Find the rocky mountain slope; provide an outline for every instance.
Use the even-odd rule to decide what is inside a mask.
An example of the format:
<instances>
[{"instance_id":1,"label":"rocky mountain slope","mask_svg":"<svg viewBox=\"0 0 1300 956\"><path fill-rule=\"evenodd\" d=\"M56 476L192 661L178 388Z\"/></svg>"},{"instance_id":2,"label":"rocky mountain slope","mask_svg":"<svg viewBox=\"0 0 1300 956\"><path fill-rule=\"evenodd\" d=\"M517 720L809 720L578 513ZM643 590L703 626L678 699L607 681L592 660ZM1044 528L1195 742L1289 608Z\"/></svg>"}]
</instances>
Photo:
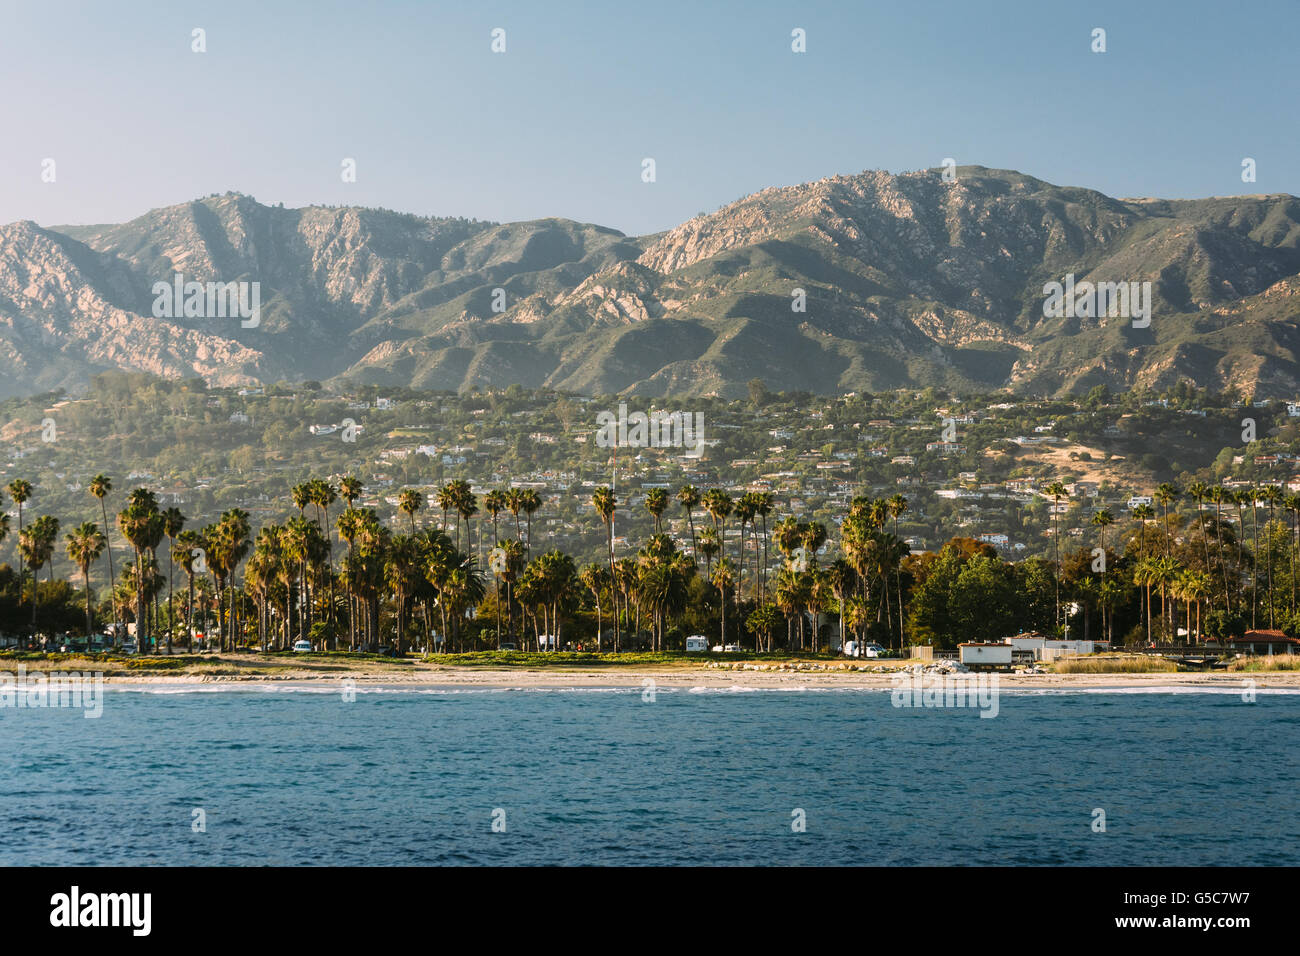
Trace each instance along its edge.
<instances>
[{"instance_id":1,"label":"rocky mountain slope","mask_svg":"<svg viewBox=\"0 0 1300 956\"><path fill-rule=\"evenodd\" d=\"M505 224L417 217L376 209L267 207L236 193L160 209L121 225L42 228L27 221L0 227L0 390L7 394L81 385L98 370L119 368L204 377L216 384L315 378L454 389L518 382L590 393L739 394L753 377L773 388L825 392L932 384L958 388L1008 387L1035 393L1169 384L1185 376L1200 385L1290 396L1300 392L1300 200L1286 195L1183 201L1119 200L1086 189L1059 187L1013 172L965 166L949 184L934 170L899 175L871 172L760 192L659 235L633 238L603 227L555 219ZM258 327L244 329L237 318L154 318L152 285L180 274L192 281L258 281L262 306ZM1127 318L1044 318L1044 285L1070 274L1080 281L1151 282L1153 305L1150 328L1134 328Z\"/></svg>"}]
</instances>

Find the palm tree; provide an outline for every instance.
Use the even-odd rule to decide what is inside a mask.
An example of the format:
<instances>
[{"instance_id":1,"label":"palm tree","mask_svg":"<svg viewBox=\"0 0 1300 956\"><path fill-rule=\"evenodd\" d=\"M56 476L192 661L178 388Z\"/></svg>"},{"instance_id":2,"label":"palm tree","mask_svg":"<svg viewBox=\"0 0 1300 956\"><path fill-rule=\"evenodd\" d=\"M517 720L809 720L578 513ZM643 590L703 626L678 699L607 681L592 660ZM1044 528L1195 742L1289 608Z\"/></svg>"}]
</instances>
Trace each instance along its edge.
<instances>
[{"instance_id":1,"label":"palm tree","mask_svg":"<svg viewBox=\"0 0 1300 956\"><path fill-rule=\"evenodd\" d=\"M720 547L716 530L711 527L706 527L699 534L698 549L700 556L704 558L706 569L705 580L711 580L713 560L719 555Z\"/></svg>"},{"instance_id":2,"label":"palm tree","mask_svg":"<svg viewBox=\"0 0 1300 956\"><path fill-rule=\"evenodd\" d=\"M1231 592L1229 588L1227 572L1227 564L1223 553L1222 514L1222 506L1224 502L1230 500L1230 492L1222 486L1213 486L1209 492L1209 498L1215 505L1216 552L1218 557L1222 574L1224 590L1225 610L1231 613Z\"/></svg>"},{"instance_id":3,"label":"palm tree","mask_svg":"<svg viewBox=\"0 0 1300 956\"><path fill-rule=\"evenodd\" d=\"M613 491L607 486L602 486L594 490L592 498L593 507L605 523L608 558L611 580L615 580L614 565L614 545L613 536L614 520L617 507L617 502ZM618 652L620 645L620 628L616 600L614 611L615 651Z\"/></svg>"},{"instance_id":4,"label":"palm tree","mask_svg":"<svg viewBox=\"0 0 1300 956\"><path fill-rule=\"evenodd\" d=\"M757 514L762 521L763 557L761 571L759 576L760 592L760 600L766 601L766 583L768 564L768 538L767 519L772 512L774 505L774 495L770 492L759 492L756 510Z\"/></svg>"},{"instance_id":5,"label":"palm tree","mask_svg":"<svg viewBox=\"0 0 1300 956\"><path fill-rule=\"evenodd\" d=\"M446 534L446 524L448 513L456 507L457 499L456 488L451 484L445 484L438 489L435 496L435 500L443 515L440 529Z\"/></svg>"},{"instance_id":6,"label":"palm tree","mask_svg":"<svg viewBox=\"0 0 1300 956\"><path fill-rule=\"evenodd\" d=\"M516 530L516 540L522 541L522 530L520 525L519 516L523 506L523 498L521 490L517 488L510 488L505 493L505 500L507 509L510 510L514 518Z\"/></svg>"},{"instance_id":7,"label":"palm tree","mask_svg":"<svg viewBox=\"0 0 1300 956\"><path fill-rule=\"evenodd\" d=\"M531 523L533 515L541 508L542 500L538 492L534 489L523 489L520 493L520 507L525 514L527 535L527 551L530 555L532 540Z\"/></svg>"},{"instance_id":8,"label":"palm tree","mask_svg":"<svg viewBox=\"0 0 1300 956\"><path fill-rule=\"evenodd\" d=\"M702 504L712 520L724 558L725 556L725 526L726 518L733 512L733 503L729 494L717 488L706 491L702 498Z\"/></svg>"},{"instance_id":9,"label":"palm tree","mask_svg":"<svg viewBox=\"0 0 1300 956\"><path fill-rule=\"evenodd\" d=\"M114 630L114 637L116 638L120 623L117 613L117 602L112 600L113 584L116 580L113 564L113 554L111 542L109 537L110 525L107 517L106 506L106 497L112 490L112 480L107 476L101 473L91 479L88 489L90 494L99 500L106 544L105 550L107 554L109 569L109 581L110 603L112 607Z\"/></svg>"},{"instance_id":10,"label":"palm tree","mask_svg":"<svg viewBox=\"0 0 1300 956\"><path fill-rule=\"evenodd\" d=\"M757 513L757 507L756 492L745 492L735 504L735 513L738 521L740 533L740 551L738 556L739 560L737 568L737 601L739 605L743 591L743 587L745 560L744 555L745 530L747 526L751 525Z\"/></svg>"},{"instance_id":11,"label":"palm tree","mask_svg":"<svg viewBox=\"0 0 1300 956\"><path fill-rule=\"evenodd\" d=\"M1165 556L1169 557L1171 553L1172 537L1169 525L1169 508L1177 499L1179 493L1178 488L1173 484L1168 482L1159 484L1153 495L1154 501L1161 506L1165 536Z\"/></svg>"},{"instance_id":12,"label":"palm tree","mask_svg":"<svg viewBox=\"0 0 1300 956\"><path fill-rule=\"evenodd\" d=\"M668 495L666 490L659 488L655 488L647 491L645 498L645 506L648 513L652 516L656 534L662 533L662 518L668 504Z\"/></svg>"},{"instance_id":13,"label":"palm tree","mask_svg":"<svg viewBox=\"0 0 1300 956\"><path fill-rule=\"evenodd\" d=\"M592 596L597 614L598 624L597 628L598 652L603 651L603 630L601 600L601 594L608 587L609 577L607 569L597 564L593 563L585 566L580 573L580 579L582 584Z\"/></svg>"},{"instance_id":14,"label":"palm tree","mask_svg":"<svg viewBox=\"0 0 1300 956\"><path fill-rule=\"evenodd\" d=\"M60 520L50 515L41 515L19 535L19 547L24 562L33 574L32 626L35 631L38 602L37 593L39 570L47 564L51 563L51 580L53 576L53 555Z\"/></svg>"},{"instance_id":15,"label":"palm tree","mask_svg":"<svg viewBox=\"0 0 1300 956\"><path fill-rule=\"evenodd\" d=\"M1203 506L1210 493L1210 487L1204 482L1197 481L1190 484L1187 489L1187 493L1196 506L1197 520L1201 530L1202 548L1206 569L1210 567L1208 544L1208 538L1205 526Z\"/></svg>"},{"instance_id":16,"label":"palm tree","mask_svg":"<svg viewBox=\"0 0 1300 956\"><path fill-rule=\"evenodd\" d=\"M733 581L731 561L723 555L713 568L711 580L720 593L721 623L721 645L726 648L726 611L727 595Z\"/></svg>"},{"instance_id":17,"label":"palm tree","mask_svg":"<svg viewBox=\"0 0 1300 956\"><path fill-rule=\"evenodd\" d=\"M1289 536L1290 578L1290 611L1293 616L1296 610L1297 588L1296 566L1297 558L1297 545L1300 541L1300 494L1291 494L1286 496L1283 503L1286 510L1291 514L1293 527Z\"/></svg>"},{"instance_id":18,"label":"palm tree","mask_svg":"<svg viewBox=\"0 0 1300 956\"><path fill-rule=\"evenodd\" d=\"M1273 571L1273 553L1272 528L1275 517L1275 509L1277 504L1283 500L1283 493L1277 485L1266 485L1259 491L1259 498L1268 505L1268 523L1266 527L1266 549L1269 628L1274 628Z\"/></svg>"},{"instance_id":19,"label":"palm tree","mask_svg":"<svg viewBox=\"0 0 1300 956\"><path fill-rule=\"evenodd\" d=\"M1154 558L1142 558L1134 569L1134 583L1139 587L1144 589L1146 597L1146 622L1147 644L1152 645L1152 627L1150 605L1150 591L1152 586L1158 579Z\"/></svg>"},{"instance_id":20,"label":"palm tree","mask_svg":"<svg viewBox=\"0 0 1300 956\"><path fill-rule=\"evenodd\" d=\"M195 593L195 560L202 552L203 538L197 531L182 531L176 537L172 547L171 559L173 563L179 560L187 576L188 586L188 597L186 609L186 623L187 651L193 652L193 613Z\"/></svg>"},{"instance_id":21,"label":"palm tree","mask_svg":"<svg viewBox=\"0 0 1300 956\"><path fill-rule=\"evenodd\" d=\"M405 626L410 600L423 576L422 556L418 542L414 536L395 535L385 556L385 577L387 585L394 595L396 607L396 652L400 658L406 651Z\"/></svg>"},{"instance_id":22,"label":"palm tree","mask_svg":"<svg viewBox=\"0 0 1300 956\"><path fill-rule=\"evenodd\" d=\"M1050 483L1045 489L1045 493L1053 499L1053 519L1055 527L1053 534L1054 553L1055 607L1054 617L1055 627L1060 628L1060 574L1059 551L1059 528L1060 524L1059 505L1060 498L1066 495L1066 490L1062 482L1057 480Z\"/></svg>"},{"instance_id":23,"label":"palm tree","mask_svg":"<svg viewBox=\"0 0 1300 956\"><path fill-rule=\"evenodd\" d=\"M65 536L67 555L82 572L85 594L87 650L94 632L89 572L90 566L97 560L104 550L106 539L94 522L84 522Z\"/></svg>"},{"instance_id":24,"label":"palm tree","mask_svg":"<svg viewBox=\"0 0 1300 956\"><path fill-rule=\"evenodd\" d=\"M398 509L409 517L411 532L413 535L416 529L415 522L415 514L423 506L424 500L423 495L413 489L408 488L402 490L398 497Z\"/></svg>"},{"instance_id":25,"label":"palm tree","mask_svg":"<svg viewBox=\"0 0 1300 956\"><path fill-rule=\"evenodd\" d=\"M335 576L333 563L332 536L329 519L329 508L338 498L338 490L328 481L321 479L314 479L310 482L312 503L316 505L318 510L318 524L324 534L326 543L328 576L329 626L326 642L328 649L333 650L335 645L336 623L336 611L334 593Z\"/></svg>"},{"instance_id":26,"label":"palm tree","mask_svg":"<svg viewBox=\"0 0 1300 956\"><path fill-rule=\"evenodd\" d=\"M353 507L351 498L346 510L342 512L336 520L336 527L342 540L348 543L349 557L356 567L355 544L363 529L365 513ZM349 606L349 649L355 649L357 644L356 621L357 617L356 594L351 585L354 576L346 575L344 579L347 586Z\"/></svg>"},{"instance_id":27,"label":"palm tree","mask_svg":"<svg viewBox=\"0 0 1300 956\"><path fill-rule=\"evenodd\" d=\"M778 571L774 595L775 605L786 619L787 625L787 650L793 650L792 626L793 618L802 605L799 584L799 573L787 565Z\"/></svg>"},{"instance_id":28,"label":"palm tree","mask_svg":"<svg viewBox=\"0 0 1300 956\"><path fill-rule=\"evenodd\" d=\"M491 489L484 496L484 509L492 520L492 538L493 542L499 542L498 515L507 508L506 494L499 489Z\"/></svg>"},{"instance_id":29,"label":"palm tree","mask_svg":"<svg viewBox=\"0 0 1300 956\"><path fill-rule=\"evenodd\" d=\"M346 476L340 480L339 487L339 494L345 501L348 508L351 509L355 507L356 500L360 497L364 487L362 483L357 477L351 476Z\"/></svg>"},{"instance_id":30,"label":"palm tree","mask_svg":"<svg viewBox=\"0 0 1300 956\"><path fill-rule=\"evenodd\" d=\"M162 514L162 529L170 544L170 550L174 555L176 539L183 529L186 519L177 507L169 507ZM175 622L173 608L173 582L174 560L169 559L168 566L168 589L167 610L168 616L167 649L168 656L172 653L172 647L174 627Z\"/></svg>"},{"instance_id":31,"label":"palm tree","mask_svg":"<svg viewBox=\"0 0 1300 956\"><path fill-rule=\"evenodd\" d=\"M1251 590L1252 596L1251 623L1252 628L1257 627L1256 618L1258 603L1258 566L1259 546L1258 505L1261 499L1260 490L1257 485L1248 489L1243 489L1244 502L1250 504L1252 516L1253 545L1252 550Z\"/></svg>"},{"instance_id":32,"label":"palm tree","mask_svg":"<svg viewBox=\"0 0 1300 956\"><path fill-rule=\"evenodd\" d=\"M1100 546L1103 555L1102 576L1104 583L1107 566L1105 558L1106 550L1106 528L1113 524L1114 520L1112 513L1107 509L1103 508L1093 514L1091 523L1099 528ZM1103 632L1106 632L1106 608L1104 602L1101 606Z\"/></svg>"},{"instance_id":33,"label":"palm tree","mask_svg":"<svg viewBox=\"0 0 1300 956\"><path fill-rule=\"evenodd\" d=\"M303 482L294 485L291 489L291 499L300 512L300 517L305 517L305 509L307 505L311 503L311 491L309 483Z\"/></svg>"},{"instance_id":34,"label":"palm tree","mask_svg":"<svg viewBox=\"0 0 1300 956\"><path fill-rule=\"evenodd\" d=\"M843 651L845 639L845 604L852 592L856 575L851 564L844 558L838 558L825 569L825 577L839 610L839 624L840 646Z\"/></svg>"},{"instance_id":35,"label":"palm tree","mask_svg":"<svg viewBox=\"0 0 1300 956\"><path fill-rule=\"evenodd\" d=\"M889 498L886 503L889 515L894 521L894 537L899 539L899 518L907 511L908 505L907 498L901 494L896 493ZM901 584L901 560L895 570L897 603L898 603L900 649L906 646L904 630L903 598Z\"/></svg>"},{"instance_id":36,"label":"palm tree","mask_svg":"<svg viewBox=\"0 0 1300 956\"><path fill-rule=\"evenodd\" d=\"M17 507L18 526L20 550L23 537L23 506L32 496L32 486L29 481L19 478L11 481L7 487L7 491ZM24 587L24 562L19 559L19 574L18 605L22 605Z\"/></svg>"},{"instance_id":37,"label":"palm tree","mask_svg":"<svg viewBox=\"0 0 1300 956\"><path fill-rule=\"evenodd\" d=\"M694 486L687 484L677 491L676 499L682 506L687 516L692 542L692 556L698 556L698 551L695 528L693 520L693 510L700 505L701 494Z\"/></svg>"}]
</instances>

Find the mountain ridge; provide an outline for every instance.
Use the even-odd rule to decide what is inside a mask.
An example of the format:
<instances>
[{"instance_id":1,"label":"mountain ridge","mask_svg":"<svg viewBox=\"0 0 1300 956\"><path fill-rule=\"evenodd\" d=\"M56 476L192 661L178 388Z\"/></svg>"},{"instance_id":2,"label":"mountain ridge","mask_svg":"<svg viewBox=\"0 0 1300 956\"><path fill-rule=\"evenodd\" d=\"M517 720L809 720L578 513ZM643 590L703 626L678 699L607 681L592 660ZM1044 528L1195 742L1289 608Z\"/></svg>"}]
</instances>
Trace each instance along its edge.
<instances>
[{"instance_id":1,"label":"mountain ridge","mask_svg":"<svg viewBox=\"0 0 1300 956\"><path fill-rule=\"evenodd\" d=\"M637 238L605 226L559 218L499 223L346 206L285 209L234 192L151 210L125 223L50 228L23 221L0 228L0 393L82 387L94 373L111 368L201 376L222 385L309 379L453 389L521 383L589 394L740 395L753 377L772 387L825 393L924 385L1051 394L1098 385L1159 387L1187 377L1200 386L1288 396L1300 393L1300 199L1284 194L1182 200L1114 198L1082 187L1060 187L1016 171L960 166L952 183L934 169L896 175L876 170L761 190L663 232ZM1154 310L1150 329L1133 328L1126 319L1049 318L1043 315L1043 285L1068 274L1081 281L1152 282ZM178 273L188 281L259 282L262 316L254 329L228 319L153 317L151 288ZM794 310L798 289L804 292L805 311Z\"/></svg>"}]
</instances>

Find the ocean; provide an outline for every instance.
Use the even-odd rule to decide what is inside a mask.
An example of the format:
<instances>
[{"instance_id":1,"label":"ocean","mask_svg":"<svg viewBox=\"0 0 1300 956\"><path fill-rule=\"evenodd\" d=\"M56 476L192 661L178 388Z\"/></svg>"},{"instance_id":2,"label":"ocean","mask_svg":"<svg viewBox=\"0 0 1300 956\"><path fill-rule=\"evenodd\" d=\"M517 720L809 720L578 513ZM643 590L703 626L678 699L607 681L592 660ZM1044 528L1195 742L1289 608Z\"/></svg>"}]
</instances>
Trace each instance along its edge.
<instances>
[{"instance_id":1,"label":"ocean","mask_svg":"<svg viewBox=\"0 0 1300 956\"><path fill-rule=\"evenodd\" d=\"M0 865L768 864L795 865L1296 865L1300 854L1291 836L1300 808L1300 693L1263 691L1246 703L1239 692L1002 691L996 718L981 718L977 709L894 708L889 690L659 689L650 702L640 689L367 689L348 702L337 687L209 684L105 689L102 718L86 720L77 709L0 709Z\"/></svg>"}]
</instances>

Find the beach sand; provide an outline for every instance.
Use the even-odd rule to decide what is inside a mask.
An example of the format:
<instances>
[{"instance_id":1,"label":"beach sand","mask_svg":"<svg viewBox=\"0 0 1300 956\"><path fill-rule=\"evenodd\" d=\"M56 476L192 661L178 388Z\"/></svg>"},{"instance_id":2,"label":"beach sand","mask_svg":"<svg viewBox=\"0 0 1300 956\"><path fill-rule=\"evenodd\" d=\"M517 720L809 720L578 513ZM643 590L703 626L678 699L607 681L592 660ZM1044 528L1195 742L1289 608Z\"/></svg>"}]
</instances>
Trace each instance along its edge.
<instances>
[{"instance_id":1,"label":"beach sand","mask_svg":"<svg viewBox=\"0 0 1300 956\"><path fill-rule=\"evenodd\" d=\"M663 687L785 689L890 689L896 685L895 672L878 673L845 665L820 665L828 669L806 670L770 664L715 664L686 661L676 665L646 664L515 666L452 666L414 661L296 661L253 654L207 660L169 673L142 671L113 662L70 659L58 661L23 662L28 673L60 670L103 671L105 683L136 685L181 685L248 684L318 686L350 680L361 686L476 688L641 688L648 679ZM1247 688L1300 690L1300 671L1208 672L1088 674L998 673L999 685L1003 690L1100 690L1239 691ZM17 662L0 661L0 671L15 672Z\"/></svg>"}]
</instances>

